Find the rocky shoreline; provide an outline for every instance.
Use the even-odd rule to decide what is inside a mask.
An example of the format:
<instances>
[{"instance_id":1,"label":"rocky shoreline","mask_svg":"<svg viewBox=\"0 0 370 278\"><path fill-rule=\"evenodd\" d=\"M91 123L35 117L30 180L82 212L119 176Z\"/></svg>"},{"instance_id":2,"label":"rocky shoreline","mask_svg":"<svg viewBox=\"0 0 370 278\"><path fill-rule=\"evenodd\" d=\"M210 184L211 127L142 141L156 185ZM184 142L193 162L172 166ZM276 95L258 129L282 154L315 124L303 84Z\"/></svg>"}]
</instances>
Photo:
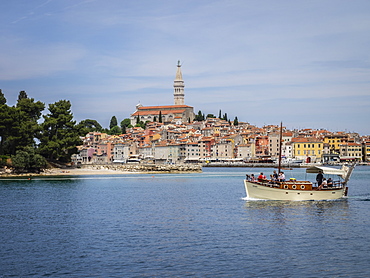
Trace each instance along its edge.
<instances>
[{"instance_id":1,"label":"rocky shoreline","mask_svg":"<svg viewBox=\"0 0 370 278\"><path fill-rule=\"evenodd\" d=\"M9 169L0 171L0 178L11 177L24 177L47 176L64 176L87 175L101 175L124 174L140 173L144 174L175 173L198 173L202 172L202 165L186 165L182 164L174 165L167 165L145 164L122 164L118 165L112 164L106 165L83 165L78 168L71 167L61 168L56 168L46 169L40 173L12 173Z\"/></svg>"}]
</instances>

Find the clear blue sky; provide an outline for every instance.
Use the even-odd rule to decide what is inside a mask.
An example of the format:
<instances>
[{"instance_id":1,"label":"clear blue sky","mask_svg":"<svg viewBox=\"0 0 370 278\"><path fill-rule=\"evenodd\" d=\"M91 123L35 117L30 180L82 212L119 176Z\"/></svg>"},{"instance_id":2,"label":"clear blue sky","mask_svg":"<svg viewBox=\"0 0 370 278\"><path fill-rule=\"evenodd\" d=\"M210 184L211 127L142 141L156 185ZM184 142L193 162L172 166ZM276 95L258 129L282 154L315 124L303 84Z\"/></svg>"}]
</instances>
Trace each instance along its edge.
<instances>
[{"instance_id":1,"label":"clear blue sky","mask_svg":"<svg viewBox=\"0 0 370 278\"><path fill-rule=\"evenodd\" d=\"M180 0L165 1L145 0L16 0L12 1L0 0L0 86L10 105L15 104L19 91L25 90L29 96L48 104L64 99L70 100L75 120L94 119L107 128L112 116L116 116L119 121L130 116L138 102L144 105L164 105L173 104L173 81L175 77L177 60L181 60L183 77L185 84L185 103L194 107L195 112L212 113L217 116L220 110L233 120L236 115L240 121L246 121L258 126L283 123L289 128L323 128L333 131L351 131L370 136L370 0L312 0L308 1L266 0Z\"/></svg>"}]
</instances>

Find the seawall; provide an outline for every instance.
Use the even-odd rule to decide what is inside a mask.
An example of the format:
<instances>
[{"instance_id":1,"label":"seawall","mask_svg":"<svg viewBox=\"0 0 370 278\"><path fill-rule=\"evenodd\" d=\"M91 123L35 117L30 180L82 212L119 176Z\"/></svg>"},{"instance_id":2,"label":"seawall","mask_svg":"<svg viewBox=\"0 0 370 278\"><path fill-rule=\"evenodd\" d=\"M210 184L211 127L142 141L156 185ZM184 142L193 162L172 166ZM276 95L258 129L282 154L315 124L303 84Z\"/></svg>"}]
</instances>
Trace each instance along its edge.
<instances>
[{"instance_id":1,"label":"seawall","mask_svg":"<svg viewBox=\"0 0 370 278\"><path fill-rule=\"evenodd\" d=\"M106 165L82 165L80 169L101 170L109 170L125 172L130 172L153 173L176 173L197 172L202 172L202 166L197 164L196 165L180 164L171 165L163 164L164 165L158 164L108 164Z\"/></svg>"}]
</instances>

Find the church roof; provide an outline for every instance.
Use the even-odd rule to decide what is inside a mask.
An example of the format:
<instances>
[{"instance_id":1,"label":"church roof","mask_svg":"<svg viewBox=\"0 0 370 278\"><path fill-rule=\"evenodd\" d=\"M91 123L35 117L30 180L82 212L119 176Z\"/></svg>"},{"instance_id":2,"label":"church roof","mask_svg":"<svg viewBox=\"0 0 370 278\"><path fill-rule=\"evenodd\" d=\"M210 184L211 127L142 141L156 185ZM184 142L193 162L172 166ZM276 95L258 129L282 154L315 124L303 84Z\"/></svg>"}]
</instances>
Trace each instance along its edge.
<instances>
[{"instance_id":1,"label":"church roof","mask_svg":"<svg viewBox=\"0 0 370 278\"><path fill-rule=\"evenodd\" d=\"M168 105L164 106L142 106L137 109L140 110L159 110L163 109L163 110L167 109L176 110L174 109L189 108L193 108L193 107L186 105Z\"/></svg>"},{"instance_id":2,"label":"church roof","mask_svg":"<svg viewBox=\"0 0 370 278\"><path fill-rule=\"evenodd\" d=\"M183 110L180 109L176 110L157 110L141 111L137 111L131 115L134 116L138 116L155 115L159 115L161 111L162 116L163 115L172 114L181 114L185 112L184 108Z\"/></svg>"}]
</instances>

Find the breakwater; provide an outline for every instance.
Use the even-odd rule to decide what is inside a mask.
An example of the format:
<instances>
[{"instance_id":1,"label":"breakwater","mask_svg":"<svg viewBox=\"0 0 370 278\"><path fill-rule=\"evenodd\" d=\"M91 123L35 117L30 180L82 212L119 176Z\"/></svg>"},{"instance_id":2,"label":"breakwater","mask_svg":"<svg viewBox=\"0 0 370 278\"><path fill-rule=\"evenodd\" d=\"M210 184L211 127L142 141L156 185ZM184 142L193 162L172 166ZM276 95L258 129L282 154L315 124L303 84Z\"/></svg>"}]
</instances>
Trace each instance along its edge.
<instances>
[{"instance_id":1,"label":"breakwater","mask_svg":"<svg viewBox=\"0 0 370 278\"><path fill-rule=\"evenodd\" d=\"M197 172L202 172L202 166L198 164L176 164L172 165L168 164L117 164L97 165L82 165L81 167L82 169L99 170L110 170L126 172L133 172L156 173L176 173Z\"/></svg>"}]
</instances>

